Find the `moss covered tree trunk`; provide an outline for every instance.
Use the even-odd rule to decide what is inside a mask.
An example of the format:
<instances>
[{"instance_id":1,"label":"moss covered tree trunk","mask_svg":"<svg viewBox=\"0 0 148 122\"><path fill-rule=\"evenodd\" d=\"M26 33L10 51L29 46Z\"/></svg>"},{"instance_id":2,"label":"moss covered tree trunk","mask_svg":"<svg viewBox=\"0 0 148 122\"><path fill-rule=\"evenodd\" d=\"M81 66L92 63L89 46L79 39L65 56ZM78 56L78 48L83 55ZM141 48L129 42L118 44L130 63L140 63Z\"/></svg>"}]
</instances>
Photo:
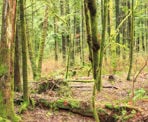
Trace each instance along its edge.
<instances>
[{"instance_id":1,"label":"moss covered tree trunk","mask_svg":"<svg viewBox=\"0 0 148 122\"><path fill-rule=\"evenodd\" d=\"M27 45L28 49L29 57L31 64L32 71L33 75L33 79L36 80L37 78L37 66L36 61L35 54L33 46L33 41L32 36L31 38L29 33L30 32L26 33L27 34L27 38L28 42ZM26 26L27 30L29 30L28 23Z\"/></svg>"},{"instance_id":2,"label":"moss covered tree trunk","mask_svg":"<svg viewBox=\"0 0 148 122\"><path fill-rule=\"evenodd\" d=\"M16 33L15 37L16 35L15 40L15 48L14 63L14 89L15 91L19 91L19 93L22 89L21 88L21 83L20 68L20 48L19 43L20 45L19 31L19 23L18 25L19 21L17 19L16 29Z\"/></svg>"},{"instance_id":3,"label":"moss covered tree trunk","mask_svg":"<svg viewBox=\"0 0 148 122\"><path fill-rule=\"evenodd\" d=\"M115 0L115 4L116 16L116 29L117 29L120 23L120 15L119 17L120 11L118 10L120 10L119 6L120 0ZM118 33L118 35L116 37L116 43L120 43L120 33ZM120 55L120 47L118 47L117 46L116 53Z\"/></svg>"},{"instance_id":4,"label":"moss covered tree trunk","mask_svg":"<svg viewBox=\"0 0 148 122\"><path fill-rule=\"evenodd\" d=\"M13 41L14 43L15 26L16 8L16 1L14 0L3 0L3 4L2 21L1 35L0 48L0 117L7 119L8 119L13 122L19 121L18 120L16 117L14 110L13 98L12 89L12 77L11 79L13 72L13 67L11 63L13 61L11 61L13 57L9 57L12 56L12 52L11 51L13 47L12 48ZM0 121L4 121L6 120L2 120Z\"/></svg>"},{"instance_id":5,"label":"moss covered tree trunk","mask_svg":"<svg viewBox=\"0 0 148 122\"><path fill-rule=\"evenodd\" d=\"M58 29L57 22L57 17L54 17L54 35L55 47L54 45L55 50L54 48L55 54L55 61L58 61L58 44L57 33Z\"/></svg>"},{"instance_id":6,"label":"moss covered tree trunk","mask_svg":"<svg viewBox=\"0 0 148 122\"><path fill-rule=\"evenodd\" d=\"M89 58L91 62L93 71L93 77L95 81L93 90L92 99L92 105L94 117L96 120L98 122L100 121L98 116L95 104L96 88L96 80L97 76L98 60L98 51L100 47L98 40L98 28L97 11L97 5L96 0L88 1L90 0L85 0L84 2L85 10L86 24L87 36L87 40L89 47Z\"/></svg>"},{"instance_id":7,"label":"moss covered tree trunk","mask_svg":"<svg viewBox=\"0 0 148 122\"><path fill-rule=\"evenodd\" d=\"M102 38L101 42L101 46L99 56L99 68L97 80L97 90L100 91L101 89L102 81L101 77L102 73L102 70L103 58L104 50L105 38L106 26L107 12L107 0L104 0L103 6L104 5L103 9L103 13L102 16L103 14L102 18L103 17L102 21L103 19L102 26L102 33L101 38Z\"/></svg>"},{"instance_id":8,"label":"moss covered tree trunk","mask_svg":"<svg viewBox=\"0 0 148 122\"><path fill-rule=\"evenodd\" d=\"M20 12L20 33L21 37L22 49L22 68L23 82L23 97L24 101L28 103L29 102L28 89L28 82L27 67L27 51L26 36L25 25L24 6L24 0L20 0L19 2Z\"/></svg>"},{"instance_id":9,"label":"moss covered tree trunk","mask_svg":"<svg viewBox=\"0 0 148 122\"><path fill-rule=\"evenodd\" d=\"M100 47L100 42L98 40L98 25L97 10L97 5L96 0L88 1L90 0L86 1L88 2L88 8L90 12L91 27L92 39L92 48L91 46L93 54L92 56L93 66L93 76L95 80L97 77L98 60L98 51Z\"/></svg>"},{"instance_id":10,"label":"moss covered tree trunk","mask_svg":"<svg viewBox=\"0 0 148 122\"><path fill-rule=\"evenodd\" d=\"M129 61L129 70L128 71L127 80L130 80L131 73L132 69L133 59L133 47L134 43L133 45L134 41L134 7L133 9L134 5L134 0L132 0L132 2L130 6L130 2L129 0L128 7L131 8L132 14L131 12L131 16L129 18L129 27L130 41L129 39L130 43L129 41L130 46Z\"/></svg>"},{"instance_id":11,"label":"moss covered tree trunk","mask_svg":"<svg viewBox=\"0 0 148 122\"><path fill-rule=\"evenodd\" d=\"M85 15L84 10L84 0L82 0L81 3L81 16L80 21L81 19L80 23L80 27L81 37L80 36L81 48L80 58L81 60L80 59L82 65L83 67L85 62L84 59L84 48L85 34L85 17L84 13Z\"/></svg>"},{"instance_id":12,"label":"moss covered tree trunk","mask_svg":"<svg viewBox=\"0 0 148 122\"><path fill-rule=\"evenodd\" d=\"M93 65L92 62L92 48L91 50L92 44L92 40L91 36L92 38L91 31L90 19L90 15L87 2L88 1L84 0L84 7L85 13L84 11L85 15L85 19L86 23L85 21L86 26L87 40L88 45L89 49L89 60L91 61L91 65Z\"/></svg>"},{"instance_id":13,"label":"moss covered tree trunk","mask_svg":"<svg viewBox=\"0 0 148 122\"><path fill-rule=\"evenodd\" d=\"M39 53L38 56L39 54L38 59L38 71L37 69L38 73L38 78L42 77L41 76L42 65L43 57L45 42L47 34L48 24L48 14L49 10L47 5L45 9L45 14L43 24L43 31L42 29L43 33L42 31L42 37L40 41Z\"/></svg>"},{"instance_id":14,"label":"moss covered tree trunk","mask_svg":"<svg viewBox=\"0 0 148 122\"><path fill-rule=\"evenodd\" d=\"M64 28L61 33L62 39L62 53L63 63L67 62L66 61L66 35L64 31ZM60 0L60 15L63 16L65 15L65 8L64 10L65 5L64 0ZM61 25L64 26L64 24Z\"/></svg>"}]
</instances>

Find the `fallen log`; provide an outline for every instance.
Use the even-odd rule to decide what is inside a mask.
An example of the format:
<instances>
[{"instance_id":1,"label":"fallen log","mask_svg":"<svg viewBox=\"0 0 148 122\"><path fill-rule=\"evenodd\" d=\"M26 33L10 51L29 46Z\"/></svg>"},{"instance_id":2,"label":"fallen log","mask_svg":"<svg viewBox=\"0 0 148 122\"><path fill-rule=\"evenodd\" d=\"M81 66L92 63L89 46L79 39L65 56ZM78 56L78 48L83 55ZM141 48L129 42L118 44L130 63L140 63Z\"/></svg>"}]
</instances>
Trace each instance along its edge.
<instances>
[{"instance_id":1,"label":"fallen log","mask_svg":"<svg viewBox=\"0 0 148 122\"><path fill-rule=\"evenodd\" d=\"M36 101L36 105L39 106L48 108L53 109L62 109L67 110L71 112L76 113L81 115L90 117L94 117L93 115L93 111L90 102L74 100L75 99L58 99L55 101L49 101L45 99L41 98L34 100ZM136 113L139 113L139 110L134 108L135 107L123 106L116 106L110 105L110 107L105 105L104 107L100 106L97 106L97 112L101 121L102 122L116 122L119 118L123 117L121 118L126 121L131 118L135 116L133 115L136 115ZM123 115L123 110L127 112Z\"/></svg>"},{"instance_id":2,"label":"fallen log","mask_svg":"<svg viewBox=\"0 0 148 122\"><path fill-rule=\"evenodd\" d=\"M58 98L58 97L54 99L51 97L43 96L39 94L32 94L30 97L30 101L34 101L32 105L34 105L43 108L55 110L57 109L61 109L65 110L78 114L85 116L92 117L94 117L93 112L90 101L82 101L70 98ZM102 122L116 122L121 120L122 119L123 121L127 121L134 118L136 119L138 115L139 120L145 122L147 121L148 117L146 114L145 116L142 114L140 114L144 112L141 109L134 106L124 105L117 105L107 104L103 105L97 104L96 109L97 107L97 112L101 121ZM23 101L22 100L22 95L19 96L21 97L16 97L18 98L14 101L15 103L20 105Z\"/></svg>"},{"instance_id":3,"label":"fallen log","mask_svg":"<svg viewBox=\"0 0 148 122\"><path fill-rule=\"evenodd\" d=\"M78 80L72 79L68 79L63 81L70 82L78 82L87 83L91 83L95 81L93 80Z\"/></svg>"}]
</instances>

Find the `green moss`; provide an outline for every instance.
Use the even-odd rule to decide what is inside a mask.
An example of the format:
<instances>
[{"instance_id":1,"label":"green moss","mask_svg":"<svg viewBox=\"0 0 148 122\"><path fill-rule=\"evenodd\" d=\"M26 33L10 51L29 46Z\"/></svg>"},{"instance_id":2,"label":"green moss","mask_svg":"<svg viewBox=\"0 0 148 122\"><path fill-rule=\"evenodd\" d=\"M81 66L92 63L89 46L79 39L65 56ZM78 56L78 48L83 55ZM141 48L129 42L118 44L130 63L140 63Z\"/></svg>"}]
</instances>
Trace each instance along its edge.
<instances>
[{"instance_id":1,"label":"green moss","mask_svg":"<svg viewBox=\"0 0 148 122\"><path fill-rule=\"evenodd\" d=\"M0 76L1 76L7 73L8 69L8 66L0 64Z\"/></svg>"},{"instance_id":2,"label":"green moss","mask_svg":"<svg viewBox=\"0 0 148 122\"><path fill-rule=\"evenodd\" d=\"M11 120L11 122L20 122L21 121L21 117L16 115L16 113Z\"/></svg>"},{"instance_id":3,"label":"green moss","mask_svg":"<svg viewBox=\"0 0 148 122\"><path fill-rule=\"evenodd\" d=\"M106 110L105 110L101 108L97 108L97 111L100 113L107 114Z\"/></svg>"},{"instance_id":4,"label":"green moss","mask_svg":"<svg viewBox=\"0 0 148 122\"><path fill-rule=\"evenodd\" d=\"M106 104L105 107L109 109L113 109L113 105L111 104Z\"/></svg>"},{"instance_id":5,"label":"green moss","mask_svg":"<svg viewBox=\"0 0 148 122\"><path fill-rule=\"evenodd\" d=\"M2 117L0 117L0 122L11 122L11 121Z\"/></svg>"},{"instance_id":6,"label":"green moss","mask_svg":"<svg viewBox=\"0 0 148 122\"><path fill-rule=\"evenodd\" d=\"M60 109L63 105L64 108L67 106L68 109L70 105L71 108L79 108L80 104L79 101L77 101L73 99L69 99L65 100L66 99L61 99L56 102L57 103L57 107L58 105Z\"/></svg>"},{"instance_id":7,"label":"green moss","mask_svg":"<svg viewBox=\"0 0 148 122\"><path fill-rule=\"evenodd\" d=\"M39 101L45 105L47 107L51 107L50 105L50 101L49 103L48 101L44 99L40 99Z\"/></svg>"},{"instance_id":8,"label":"green moss","mask_svg":"<svg viewBox=\"0 0 148 122\"><path fill-rule=\"evenodd\" d=\"M32 107L33 109L35 106L36 102L32 97L30 100L30 104Z\"/></svg>"},{"instance_id":9,"label":"green moss","mask_svg":"<svg viewBox=\"0 0 148 122\"><path fill-rule=\"evenodd\" d=\"M5 108L3 104L3 99L1 91L0 94L0 116L2 117L6 117L6 113Z\"/></svg>"}]
</instances>

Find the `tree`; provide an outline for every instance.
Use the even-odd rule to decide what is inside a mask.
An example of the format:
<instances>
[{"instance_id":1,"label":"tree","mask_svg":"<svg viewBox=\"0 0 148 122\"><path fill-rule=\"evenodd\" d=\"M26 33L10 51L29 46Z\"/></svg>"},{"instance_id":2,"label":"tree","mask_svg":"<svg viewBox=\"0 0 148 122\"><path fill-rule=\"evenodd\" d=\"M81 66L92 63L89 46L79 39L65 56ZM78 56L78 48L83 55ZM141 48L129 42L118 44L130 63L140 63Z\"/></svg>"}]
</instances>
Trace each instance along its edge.
<instances>
[{"instance_id":1,"label":"tree","mask_svg":"<svg viewBox=\"0 0 148 122\"><path fill-rule=\"evenodd\" d=\"M130 18L129 22L130 20L129 24L130 34L130 47L129 60L129 69L127 77L127 80L130 80L131 73L133 60L133 50L134 36L134 0L132 0L131 10L132 14L131 14ZM130 4L129 7L130 9Z\"/></svg>"},{"instance_id":2,"label":"tree","mask_svg":"<svg viewBox=\"0 0 148 122\"><path fill-rule=\"evenodd\" d=\"M97 5L96 0L92 0L92 1L85 0L84 3L85 9L86 25L87 35L87 39L89 47L89 57L92 65L93 73L93 77L95 81L93 89L92 100L92 105L94 116L97 122L99 122L100 121L96 110L95 104L96 88L97 73L98 63L98 51L100 47L98 40L98 29L97 24L98 26L97 22L98 24L97 15Z\"/></svg>"},{"instance_id":3,"label":"tree","mask_svg":"<svg viewBox=\"0 0 148 122\"><path fill-rule=\"evenodd\" d=\"M26 34L25 25L24 6L24 0L20 0L19 2L20 12L20 31L22 32L20 32L22 43L22 67L23 81L23 96L24 102L29 103L28 87L28 82L27 67L27 45Z\"/></svg>"},{"instance_id":4,"label":"tree","mask_svg":"<svg viewBox=\"0 0 148 122\"><path fill-rule=\"evenodd\" d=\"M102 26L102 33L101 38L102 36L101 40L102 38L101 43L99 57L99 70L98 68L99 72L98 70L97 84L97 90L100 91L101 89L101 82L102 70L103 58L104 50L105 38L106 24L107 10L107 0L104 0L103 6L104 4L103 10L103 14L101 14L103 18L102 21L103 19Z\"/></svg>"},{"instance_id":5,"label":"tree","mask_svg":"<svg viewBox=\"0 0 148 122\"><path fill-rule=\"evenodd\" d=\"M14 63L14 89L15 91L19 91L19 93L22 89L21 88L21 83L20 68L20 48L19 43L20 45L19 31L19 27L18 23L20 22L17 21L16 27L15 42L15 48Z\"/></svg>"},{"instance_id":6,"label":"tree","mask_svg":"<svg viewBox=\"0 0 148 122\"><path fill-rule=\"evenodd\" d=\"M85 17L84 13L85 15L84 10L84 0L81 0L81 17L80 21L81 19L80 26L81 31L80 29L81 35L80 41L81 43L81 52L80 57L83 67L85 62L84 59L84 48L85 34Z\"/></svg>"},{"instance_id":7,"label":"tree","mask_svg":"<svg viewBox=\"0 0 148 122\"><path fill-rule=\"evenodd\" d=\"M20 19L19 14L20 14L19 11L19 6L17 6L16 21L16 29L15 38L14 49L15 47L14 52L14 91L18 91L18 92L22 91L21 84L21 76L20 71L21 67L20 66L21 52L21 48L20 44L21 46L20 31L20 21L19 17Z\"/></svg>"},{"instance_id":8,"label":"tree","mask_svg":"<svg viewBox=\"0 0 148 122\"><path fill-rule=\"evenodd\" d=\"M45 43L47 34L48 24L48 13L49 11L48 6L46 6L45 11L44 21L43 24L42 37L40 41L39 52L38 57L38 61L37 74L38 74L37 77L40 78L41 76L42 64L44 49Z\"/></svg>"},{"instance_id":9,"label":"tree","mask_svg":"<svg viewBox=\"0 0 148 122\"><path fill-rule=\"evenodd\" d=\"M0 117L11 120L12 122L16 122L20 120L19 119L15 114L14 109L12 89L13 87L11 86L12 84L13 67L12 60L12 54L14 39L15 31L15 27L16 9L16 0L3 0L3 5L2 22L1 34L0 49Z\"/></svg>"},{"instance_id":10,"label":"tree","mask_svg":"<svg viewBox=\"0 0 148 122\"><path fill-rule=\"evenodd\" d=\"M88 8L90 12L91 27L92 41L92 48L91 46L92 50L92 54L93 68L93 76L95 80L97 77L98 60L98 51L100 48L100 42L98 40L98 28L97 24L98 26L97 13L97 7L96 0L91 0L93 1L87 1L88 3Z\"/></svg>"},{"instance_id":11,"label":"tree","mask_svg":"<svg viewBox=\"0 0 148 122\"><path fill-rule=\"evenodd\" d=\"M119 11L120 13L119 8L119 6L120 0L115 0L115 4L116 16L116 29L117 29L120 23L120 18L119 13L120 15ZM120 43L120 33L118 33L118 35L116 37L116 43ZM121 48L117 47L116 52L118 54L120 54L120 49Z\"/></svg>"},{"instance_id":12,"label":"tree","mask_svg":"<svg viewBox=\"0 0 148 122\"><path fill-rule=\"evenodd\" d=\"M62 43L62 54L63 62L67 61L66 60L66 35L64 31L64 30L63 28L61 33L62 39L61 38ZM60 0L60 15L63 16L64 16L65 12L64 5L65 5L63 0ZM62 24L62 28L64 25L65 24Z\"/></svg>"}]
</instances>

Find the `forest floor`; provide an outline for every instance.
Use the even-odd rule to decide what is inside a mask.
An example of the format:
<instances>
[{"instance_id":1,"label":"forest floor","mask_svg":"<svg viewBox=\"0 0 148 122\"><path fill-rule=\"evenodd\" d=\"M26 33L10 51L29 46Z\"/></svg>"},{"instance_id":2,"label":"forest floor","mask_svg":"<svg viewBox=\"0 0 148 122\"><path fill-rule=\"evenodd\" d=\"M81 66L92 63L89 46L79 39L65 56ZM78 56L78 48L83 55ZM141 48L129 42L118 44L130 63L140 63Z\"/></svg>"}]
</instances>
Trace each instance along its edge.
<instances>
[{"instance_id":1,"label":"forest floor","mask_svg":"<svg viewBox=\"0 0 148 122\"><path fill-rule=\"evenodd\" d=\"M115 76L115 80L113 81L109 81L108 79L108 75L104 75L103 78L103 86L109 86L109 88L102 88L102 92L97 93L96 98L96 103L101 105L109 103L109 104L120 105L126 104L131 105L138 108L142 111L141 115L137 115L127 121L130 122L143 122L141 118L145 116L148 117L148 73L144 72L146 73L141 73L137 80L135 84L135 97L133 98L134 102L135 103L131 103L131 97L132 81L126 81L124 76L122 77ZM26 111L21 114L22 120L22 122L95 122L94 118L79 115L65 110L52 110L37 106L33 109L30 110L30 109ZM93 83L73 82L68 83L71 87L71 92L69 97L79 100L88 101L92 100L91 99L92 93ZM55 99L61 96L58 96L56 92L51 90L47 90L47 91L40 94L41 98L47 98L50 100ZM86 77L82 77L80 78L76 78L73 80L89 80L92 78ZM148 122L148 118L144 121ZM120 122L120 120L117 121ZM121 120L122 122L122 117Z\"/></svg>"}]
</instances>

